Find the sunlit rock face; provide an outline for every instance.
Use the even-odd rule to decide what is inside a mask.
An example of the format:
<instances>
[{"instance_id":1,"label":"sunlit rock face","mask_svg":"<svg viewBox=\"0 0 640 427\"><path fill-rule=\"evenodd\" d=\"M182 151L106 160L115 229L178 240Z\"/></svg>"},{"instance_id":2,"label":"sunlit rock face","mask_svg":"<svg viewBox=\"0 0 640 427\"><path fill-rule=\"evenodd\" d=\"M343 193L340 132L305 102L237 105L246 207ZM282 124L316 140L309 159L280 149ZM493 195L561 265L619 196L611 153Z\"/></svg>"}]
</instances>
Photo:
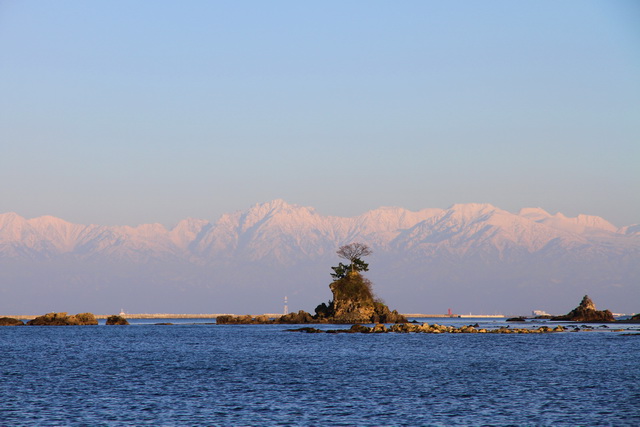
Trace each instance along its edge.
<instances>
[{"instance_id":1,"label":"sunlit rock face","mask_svg":"<svg viewBox=\"0 0 640 427\"><path fill-rule=\"evenodd\" d=\"M44 326L63 326L94 325L98 325L98 322L95 316L91 313L81 313L69 316L66 312L57 313L48 313L42 316L37 317L27 323L27 325Z\"/></svg>"}]
</instances>

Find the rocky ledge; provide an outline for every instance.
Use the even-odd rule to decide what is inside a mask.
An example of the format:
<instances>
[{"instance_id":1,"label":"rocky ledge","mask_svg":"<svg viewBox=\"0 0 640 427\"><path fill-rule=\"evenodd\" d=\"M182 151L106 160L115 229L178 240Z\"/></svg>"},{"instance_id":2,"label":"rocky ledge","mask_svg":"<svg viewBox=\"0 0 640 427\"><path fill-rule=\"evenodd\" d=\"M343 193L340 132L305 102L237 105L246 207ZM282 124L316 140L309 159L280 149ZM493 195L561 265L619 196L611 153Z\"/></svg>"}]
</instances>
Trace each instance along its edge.
<instances>
[{"instance_id":1,"label":"rocky ledge","mask_svg":"<svg viewBox=\"0 0 640 427\"><path fill-rule=\"evenodd\" d=\"M611 322L615 321L613 314L608 310L601 311L597 310L595 305L589 296L585 295L578 307L577 307L566 315L553 317L550 319L553 321L569 321L589 323Z\"/></svg>"},{"instance_id":2,"label":"rocky ledge","mask_svg":"<svg viewBox=\"0 0 640 427\"><path fill-rule=\"evenodd\" d=\"M35 318L27 323L27 325L48 326L86 325L98 325L98 322L95 316L91 313L81 313L74 315L68 316L66 312L61 312L59 313L49 313Z\"/></svg>"},{"instance_id":3,"label":"rocky ledge","mask_svg":"<svg viewBox=\"0 0 640 427\"><path fill-rule=\"evenodd\" d=\"M0 326L19 326L24 325L24 322L18 319L13 318L9 317L0 317Z\"/></svg>"},{"instance_id":4,"label":"rocky ledge","mask_svg":"<svg viewBox=\"0 0 640 427\"><path fill-rule=\"evenodd\" d=\"M559 325L554 328L543 326L535 329L515 328L503 327L496 329L490 329L478 328L474 326L462 326L458 328L451 326L447 326L435 324L431 325L426 323L422 324L415 324L404 323L400 324L395 324L388 327L383 324L377 324L371 327L358 324L353 325L350 329L328 330L321 330L316 328L308 327L286 330L293 332L316 333L429 333L433 334L448 333L472 333L515 334L534 334L558 332L564 332L566 329Z\"/></svg>"},{"instance_id":5,"label":"rocky ledge","mask_svg":"<svg viewBox=\"0 0 640 427\"><path fill-rule=\"evenodd\" d=\"M129 325L129 323L124 317L118 315L114 315L107 317L105 325Z\"/></svg>"}]
</instances>

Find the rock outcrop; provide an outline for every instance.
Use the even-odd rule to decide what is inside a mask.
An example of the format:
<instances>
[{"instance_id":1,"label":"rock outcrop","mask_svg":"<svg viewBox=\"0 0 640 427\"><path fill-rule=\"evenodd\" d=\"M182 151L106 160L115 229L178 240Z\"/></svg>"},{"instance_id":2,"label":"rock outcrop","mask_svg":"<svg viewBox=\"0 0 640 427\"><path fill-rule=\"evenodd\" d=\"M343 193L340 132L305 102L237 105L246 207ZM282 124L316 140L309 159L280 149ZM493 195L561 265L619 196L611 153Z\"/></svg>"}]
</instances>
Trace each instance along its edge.
<instances>
[{"instance_id":1,"label":"rock outcrop","mask_svg":"<svg viewBox=\"0 0 640 427\"><path fill-rule=\"evenodd\" d=\"M334 309L328 313L332 323L343 323L347 324L358 323L371 323L376 312L375 307L375 302L372 290L371 282L357 272L349 272L346 276L331 283L330 288L333 294L333 304L329 304Z\"/></svg>"},{"instance_id":2,"label":"rock outcrop","mask_svg":"<svg viewBox=\"0 0 640 427\"><path fill-rule=\"evenodd\" d=\"M333 294L333 300L329 304L323 303L316 307L314 316L302 310L275 318L269 318L265 316L257 316L253 317L249 315L237 316L229 315L217 316L216 324L317 324L322 323L345 324L374 323L405 323L409 321L395 310L391 311L384 303L376 299L372 291L371 282L357 272L349 272L346 276L331 283L330 288Z\"/></svg>"},{"instance_id":3,"label":"rock outcrop","mask_svg":"<svg viewBox=\"0 0 640 427\"><path fill-rule=\"evenodd\" d=\"M9 317L0 317L0 326L17 326L24 325L24 322L18 319L13 318Z\"/></svg>"},{"instance_id":4,"label":"rock outcrop","mask_svg":"<svg viewBox=\"0 0 640 427\"><path fill-rule=\"evenodd\" d=\"M330 288L334 298L328 305L322 304L316 308L316 317L326 319L328 323L341 323L345 324L360 323L406 323L407 319L396 311L392 311L381 301L375 298L370 281L357 272L348 272L346 276L331 283Z\"/></svg>"},{"instance_id":5,"label":"rock outcrop","mask_svg":"<svg viewBox=\"0 0 640 427\"><path fill-rule=\"evenodd\" d=\"M129 322L123 317L119 315L114 315L107 317L105 325L129 325Z\"/></svg>"},{"instance_id":6,"label":"rock outcrop","mask_svg":"<svg viewBox=\"0 0 640 427\"><path fill-rule=\"evenodd\" d=\"M81 313L74 315L68 316L66 312L54 313L49 313L35 318L27 323L27 325L48 326L57 326L80 325L98 325L98 322L95 316L91 313Z\"/></svg>"},{"instance_id":7,"label":"rock outcrop","mask_svg":"<svg viewBox=\"0 0 640 427\"><path fill-rule=\"evenodd\" d=\"M273 323L286 324L329 323L354 324L361 323L404 323L408 322L406 318L395 310L391 311L387 305L375 297L371 288L371 282L356 271L349 272L343 277L332 282L329 286L334 297L328 304L323 303L316 307L315 316L301 310L296 313L291 313L275 318L270 318L266 316L257 316L253 317L249 315L240 316L226 315L217 317L216 323L220 325L249 325Z\"/></svg>"},{"instance_id":8,"label":"rock outcrop","mask_svg":"<svg viewBox=\"0 0 640 427\"><path fill-rule=\"evenodd\" d=\"M566 315L553 317L551 321L570 321L590 323L603 322L614 322L615 320L613 314L608 310L601 311L597 310L595 305L589 296L585 295L578 307L577 307Z\"/></svg>"}]
</instances>

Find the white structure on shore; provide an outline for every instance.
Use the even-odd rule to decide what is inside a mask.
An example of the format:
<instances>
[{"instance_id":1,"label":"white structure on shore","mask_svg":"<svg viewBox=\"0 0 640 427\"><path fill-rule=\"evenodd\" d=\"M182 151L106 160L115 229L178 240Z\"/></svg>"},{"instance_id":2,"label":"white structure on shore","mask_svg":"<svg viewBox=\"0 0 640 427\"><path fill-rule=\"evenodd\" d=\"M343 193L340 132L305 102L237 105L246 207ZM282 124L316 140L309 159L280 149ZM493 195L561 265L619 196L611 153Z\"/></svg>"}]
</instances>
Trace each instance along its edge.
<instances>
[{"instance_id":1,"label":"white structure on shore","mask_svg":"<svg viewBox=\"0 0 640 427\"><path fill-rule=\"evenodd\" d=\"M542 310L533 310L532 313L535 316L549 316L550 314Z\"/></svg>"},{"instance_id":2,"label":"white structure on shore","mask_svg":"<svg viewBox=\"0 0 640 427\"><path fill-rule=\"evenodd\" d=\"M286 295L284 298L284 315L287 315L288 313L288 300Z\"/></svg>"}]
</instances>

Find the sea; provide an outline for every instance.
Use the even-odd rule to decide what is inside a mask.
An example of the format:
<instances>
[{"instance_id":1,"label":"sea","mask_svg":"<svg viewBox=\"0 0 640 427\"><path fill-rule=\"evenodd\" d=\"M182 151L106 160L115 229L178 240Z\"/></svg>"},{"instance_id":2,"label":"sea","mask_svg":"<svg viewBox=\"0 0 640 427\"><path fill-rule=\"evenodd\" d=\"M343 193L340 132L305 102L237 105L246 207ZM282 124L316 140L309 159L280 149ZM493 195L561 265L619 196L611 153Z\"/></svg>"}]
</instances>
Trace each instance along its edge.
<instances>
[{"instance_id":1,"label":"sea","mask_svg":"<svg viewBox=\"0 0 640 427\"><path fill-rule=\"evenodd\" d=\"M129 326L44 326L0 327L0 426L486 426L640 426L640 325L621 325L570 332L539 334L310 334L286 331L296 325L214 325L211 319L183 319L161 320L174 325L157 325L158 320L137 320ZM418 319L423 322L455 325L476 324L493 329L507 324L504 319ZM322 329L348 328L348 325L320 325Z\"/></svg>"}]
</instances>

